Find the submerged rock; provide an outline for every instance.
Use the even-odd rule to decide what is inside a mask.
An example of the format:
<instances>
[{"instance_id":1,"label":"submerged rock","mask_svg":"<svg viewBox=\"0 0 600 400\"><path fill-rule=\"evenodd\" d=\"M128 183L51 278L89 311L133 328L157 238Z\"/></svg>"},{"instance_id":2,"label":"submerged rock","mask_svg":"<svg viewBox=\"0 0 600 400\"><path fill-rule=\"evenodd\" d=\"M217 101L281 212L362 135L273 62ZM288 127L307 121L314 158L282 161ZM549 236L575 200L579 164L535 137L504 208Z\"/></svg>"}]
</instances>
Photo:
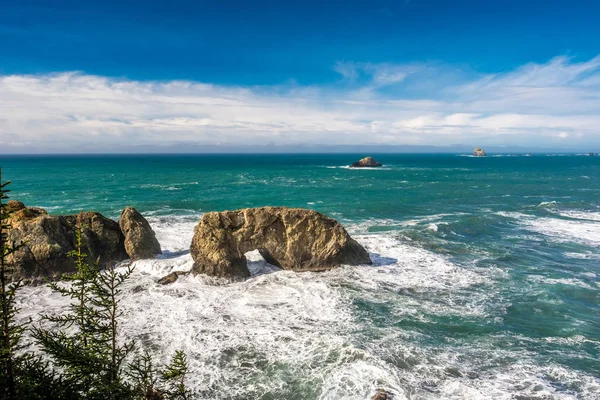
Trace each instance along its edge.
<instances>
[{"instance_id":1,"label":"submerged rock","mask_svg":"<svg viewBox=\"0 0 600 400\"><path fill-rule=\"evenodd\" d=\"M352 238L337 221L315 211L297 208L275 207L262 207L234 211L212 212L204 214L195 228L191 248L191 252L194 262L192 273L222 277L245 278L250 275L244 253L257 249L267 262L286 270L301 271L323 271L343 265L371 264L371 260L366 250Z\"/></svg>"},{"instance_id":2,"label":"submerged rock","mask_svg":"<svg viewBox=\"0 0 600 400\"><path fill-rule=\"evenodd\" d=\"M21 206L20 202L10 202L14 210L8 222L13 226L9 231L8 237L9 241L21 246L6 260L13 269L13 278L53 277L60 274L75 272L75 261L67 254L76 249L76 226L81 223L82 229L82 251L88 254L88 261L97 262L101 268L108 266L128 258L124 245L124 237L117 223L96 212L85 212L77 215L59 216L50 216L45 210L38 208Z\"/></svg>"},{"instance_id":3,"label":"submerged rock","mask_svg":"<svg viewBox=\"0 0 600 400\"><path fill-rule=\"evenodd\" d=\"M380 167L383 165L382 164L378 162L371 157L366 157L350 165L350 167L354 168L371 167Z\"/></svg>"},{"instance_id":4,"label":"submerged rock","mask_svg":"<svg viewBox=\"0 0 600 400\"><path fill-rule=\"evenodd\" d=\"M482 148L478 147L474 149L473 155L477 157L485 157L486 155L486 153Z\"/></svg>"},{"instance_id":5,"label":"submerged rock","mask_svg":"<svg viewBox=\"0 0 600 400\"><path fill-rule=\"evenodd\" d=\"M122 212L119 221L119 225L124 237L124 243L125 249L131 260L148 259L162 253L160 245L154 233L147 220L138 212L132 207L128 206Z\"/></svg>"}]
</instances>

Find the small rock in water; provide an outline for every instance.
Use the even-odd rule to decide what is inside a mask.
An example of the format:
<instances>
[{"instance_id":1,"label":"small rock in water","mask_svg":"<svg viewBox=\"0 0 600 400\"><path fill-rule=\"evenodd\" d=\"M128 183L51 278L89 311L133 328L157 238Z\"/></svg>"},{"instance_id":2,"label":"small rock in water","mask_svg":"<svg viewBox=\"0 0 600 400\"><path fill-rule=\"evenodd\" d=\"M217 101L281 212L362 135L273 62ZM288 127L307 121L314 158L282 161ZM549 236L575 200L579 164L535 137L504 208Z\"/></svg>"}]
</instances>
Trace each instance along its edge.
<instances>
[{"instance_id":1,"label":"small rock in water","mask_svg":"<svg viewBox=\"0 0 600 400\"><path fill-rule=\"evenodd\" d=\"M158 280L158 283L164 285L174 283L178 278L180 276L186 275L190 272L186 271L174 271Z\"/></svg>"},{"instance_id":2,"label":"small rock in water","mask_svg":"<svg viewBox=\"0 0 600 400\"><path fill-rule=\"evenodd\" d=\"M366 157L350 165L351 168L374 167L380 167L383 165L382 164L378 162L371 157Z\"/></svg>"},{"instance_id":3,"label":"small rock in water","mask_svg":"<svg viewBox=\"0 0 600 400\"><path fill-rule=\"evenodd\" d=\"M376 393L371 398L371 400L393 400L393 396L391 393L387 391L382 389L378 389Z\"/></svg>"},{"instance_id":4,"label":"small rock in water","mask_svg":"<svg viewBox=\"0 0 600 400\"><path fill-rule=\"evenodd\" d=\"M473 155L479 157L485 157L486 155L486 153L482 148L478 147L474 149Z\"/></svg>"}]
</instances>

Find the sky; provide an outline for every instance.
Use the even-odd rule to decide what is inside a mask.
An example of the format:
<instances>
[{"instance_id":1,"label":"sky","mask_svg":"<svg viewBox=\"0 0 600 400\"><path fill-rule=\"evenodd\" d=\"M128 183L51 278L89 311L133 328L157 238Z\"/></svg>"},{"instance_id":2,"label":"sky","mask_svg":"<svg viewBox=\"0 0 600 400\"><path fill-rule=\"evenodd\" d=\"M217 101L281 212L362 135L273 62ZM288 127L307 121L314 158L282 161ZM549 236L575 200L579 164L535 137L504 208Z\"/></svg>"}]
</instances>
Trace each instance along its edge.
<instances>
[{"instance_id":1,"label":"sky","mask_svg":"<svg viewBox=\"0 0 600 400\"><path fill-rule=\"evenodd\" d=\"M539 149L600 152L600 0L513 0L227 1L111 1L18 1L0 0L0 153L52 153L252 151L311 151L359 148L396 150L488 147L496 149Z\"/></svg>"}]
</instances>

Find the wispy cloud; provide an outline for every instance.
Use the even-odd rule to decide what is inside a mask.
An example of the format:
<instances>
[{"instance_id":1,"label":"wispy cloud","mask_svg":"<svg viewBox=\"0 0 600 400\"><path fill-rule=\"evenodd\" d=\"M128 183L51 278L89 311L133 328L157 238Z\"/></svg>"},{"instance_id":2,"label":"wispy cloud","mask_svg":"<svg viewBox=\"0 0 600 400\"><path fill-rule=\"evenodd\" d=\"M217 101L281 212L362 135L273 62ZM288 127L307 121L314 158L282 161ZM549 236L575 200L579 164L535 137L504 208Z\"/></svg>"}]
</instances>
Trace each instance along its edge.
<instances>
[{"instance_id":1,"label":"wispy cloud","mask_svg":"<svg viewBox=\"0 0 600 400\"><path fill-rule=\"evenodd\" d=\"M584 62L576 62L566 57L557 57L543 64L528 64L503 74L483 75L432 64L411 64L405 65L341 62L333 67L343 79L334 84L306 87L290 84L273 87L222 86L189 81L165 81L147 82L116 79L73 72L44 75L13 75L0 77L0 153L16 151L71 151L97 149L108 150L139 145L154 147L158 152L164 145L251 145L271 143L277 145L318 144L379 144L384 145L469 143L475 145L494 145L588 146L597 150L600 144L600 56Z\"/></svg>"}]
</instances>

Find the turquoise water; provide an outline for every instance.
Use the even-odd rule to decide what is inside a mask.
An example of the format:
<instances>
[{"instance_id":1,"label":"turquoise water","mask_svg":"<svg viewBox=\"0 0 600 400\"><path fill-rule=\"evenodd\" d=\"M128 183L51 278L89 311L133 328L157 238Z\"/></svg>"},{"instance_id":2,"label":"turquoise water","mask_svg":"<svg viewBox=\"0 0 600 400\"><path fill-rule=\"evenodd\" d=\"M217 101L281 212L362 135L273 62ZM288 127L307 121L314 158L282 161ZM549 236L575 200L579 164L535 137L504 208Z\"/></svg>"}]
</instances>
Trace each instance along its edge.
<instances>
[{"instance_id":1,"label":"turquoise water","mask_svg":"<svg viewBox=\"0 0 600 400\"><path fill-rule=\"evenodd\" d=\"M272 398L299 399L367 398L377 386L388 388L402 398L600 398L600 157L537 154L477 158L459 155L373 155L385 166L378 169L349 169L344 166L364 155L187 155L51 157L0 156L4 178L12 180L12 197L58 214L94 209L116 219L124 205L132 205L148 217L167 251L164 259L138 268L148 274L189 263L185 249L201 212L268 205L312 208L337 219L373 254L374 266L346 268L323 274L262 273L260 260L256 261L258 273L248 283L227 285L213 290L215 282L185 282L180 285L199 287L198 297L217 289L223 298L241 296L245 301L218 302L201 297L215 313L203 320L206 332L226 339L233 345L188 343L197 377L193 382L201 398ZM162 326L158 331L176 336L189 328L173 324ZM141 336L139 324L148 329L148 320L131 323L130 334ZM225 311L235 321L222 325L216 322ZM259 314L268 317L255 326L248 322ZM265 299L260 287L273 292ZM149 282L148 297L155 290Z\"/></svg>"}]
</instances>

